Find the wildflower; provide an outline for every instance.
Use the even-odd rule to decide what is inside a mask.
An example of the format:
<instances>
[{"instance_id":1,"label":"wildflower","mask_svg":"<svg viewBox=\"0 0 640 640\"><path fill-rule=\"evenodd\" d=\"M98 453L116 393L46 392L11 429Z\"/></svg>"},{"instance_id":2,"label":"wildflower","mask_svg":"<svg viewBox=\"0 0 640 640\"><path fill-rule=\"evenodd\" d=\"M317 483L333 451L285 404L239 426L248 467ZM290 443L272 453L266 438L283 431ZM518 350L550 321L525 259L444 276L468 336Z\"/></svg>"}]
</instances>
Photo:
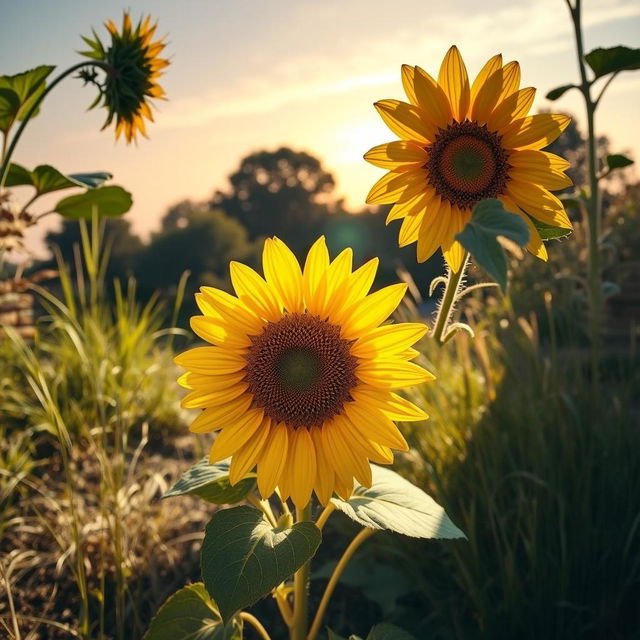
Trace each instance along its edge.
<instances>
[{"instance_id":1,"label":"wildflower","mask_svg":"<svg viewBox=\"0 0 640 640\"><path fill-rule=\"evenodd\" d=\"M157 25L151 23L151 16L141 18L134 29L129 12L124 12L121 31L110 19L105 25L112 41L104 45L94 31L94 39L82 37L91 49L82 54L92 59L104 63L109 66L104 84L100 86L100 94L91 109L101 103L107 110L108 114L103 128L109 127L115 118L116 123L115 132L117 140L123 133L128 144L135 141L139 132L146 137L145 119L153 121L150 99L163 99L166 94L157 81L170 61L159 57L165 46L163 39L152 41ZM81 72L81 76L88 82L97 83L95 70Z\"/></svg>"},{"instance_id":2,"label":"wildflower","mask_svg":"<svg viewBox=\"0 0 640 640\"><path fill-rule=\"evenodd\" d=\"M197 347L178 356L175 361L188 371L178 381L191 391L184 398L183 407L205 409L189 428L196 433L219 430L209 455L212 463L231 456L230 481L234 485L257 465L257 481L260 494L267 499L278 486L284 500L290 495L297 507L307 506L313 489L322 503L328 502L334 490L343 497L350 495L354 478L364 486L371 486L371 462L392 463L392 449L407 450L407 443L392 420L421 420L427 417L423 411L397 394L394 390L430 380L434 377L411 360L419 353L410 346L423 336L427 327L417 323L381 324L393 313L405 294L406 284L395 284L369 294L379 261L375 258L352 272L352 249L345 249L331 263L325 241L321 236L310 249L303 271L289 248L279 238L266 239L263 254L264 278L246 265L231 261L230 274L236 296L205 286L195 298L203 315L192 317L191 327L202 339L216 346Z\"/></svg>"},{"instance_id":3,"label":"wildflower","mask_svg":"<svg viewBox=\"0 0 640 640\"><path fill-rule=\"evenodd\" d=\"M365 159L374 165L390 170L372 188L366 201L371 204L394 204L386 220L403 219L399 234L399 246L405 246L416 241L418 262L426 261L440 246L452 272L460 271L465 251L455 237L469 221L474 205L485 198L496 198L502 201L506 209L520 215L526 222L530 231L529 251L546 261L547 253L531 217L551 226L568 228L572 226L560 200L549 191L571 186L571 180L563 173L570 165L562 157L540 150L558 137L571 120L567 116L547 113L527 116L535 95L534 88L519 89L520 69L517 61L502 65L502 55L496 55L487 62L471 86L461 54L454 45L448 51L442 63L437 81L421 68L403 65L402 82L410 103L394 100L382 100L374 105L387 125L401 139L375 147L365 154Z\"/></svg>"}]
</instances>

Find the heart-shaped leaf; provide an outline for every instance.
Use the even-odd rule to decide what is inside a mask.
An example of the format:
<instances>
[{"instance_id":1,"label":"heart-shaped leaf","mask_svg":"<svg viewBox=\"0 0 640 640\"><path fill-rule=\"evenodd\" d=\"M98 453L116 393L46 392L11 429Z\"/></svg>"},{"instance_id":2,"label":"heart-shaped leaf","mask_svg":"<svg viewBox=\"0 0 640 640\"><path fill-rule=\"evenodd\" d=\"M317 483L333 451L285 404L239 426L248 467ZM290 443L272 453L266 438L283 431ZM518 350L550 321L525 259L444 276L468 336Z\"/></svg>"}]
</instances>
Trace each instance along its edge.
<instances>
[{"instance_id":1,"label":"heart-shaped leaf","mask_svg":"<svg viewBox=\"0 0 640 640\"><path fill-rule=\"evenodd\" d=\"M112 177L112 173L104 172L82 173L65 175L50 165L39 165L32 172L22 166L11 162L5 182L6 186L33 186L36 190L38 196L55 191L74 187L91 188L97 188Z\"/></svg>"},{"instance_id":2,"label":"heart-shaped leaf","mask_svg":"<svg viewBox=\"0 0 640 640\"><path fill-rule=\"evenodd\" d=\"M241 618L234 618L231 624L224 625L217 607L210 597L202 583L195 583L178 590L167 599L157 612L144 636L144 640L242 640L243 632L243 625Z\"/></svg>"},{"instance_id":3,"label":"heart-shaped leaf","mask_svg":"<svg viewBox=\"0 0 640 640\"><path fill-rule=\"evenodd\" d=\"M55 67L48 65L42 65L30 70L9 76L0 76L0 89L8 89L12 91L17 95L19 102L18 108L13 114L9 127L16 119L20 120L24 118L31 107L39 98L46 86L46 79ZM32 115L33 118L38 113L37 109Z\"/></svg>"},{"instance_id":4,"label":"heart-shaped leaf","mask_svg":"<svg viewBox=\"0 0 640 640\"><path fill-rule=\"evenodd\" d=\"M610 73L628 70L635 70L640 68L640 49L634 49L621 45L608 48L597 48L585 55L585 60L594 72L596 79Z\"/></svg>"},{"instance_id":5,"label":"heart-shaped leaf","mask_svg":"<svg viewBox=\"0 0 640 640\"><path fill-rule=\"evenodd\" d=\"M16 117L20 107L20 99L16 92L9 88L5 87L0 87L0 131L6 134L10 128Z\"/></svg>"},{"instance_id":6,"label":"heart-shaped leaf","mask_svg":"<svg viewBox=\"0 0 640 640\"><path fill-rule=\"evenodd\" d=\"M441 538L445 539L466 538L463 532L454 525L442 507L435 502L430 496L392 470L371 464L373 477L372 487L368 488L358 485L348 502L334 497L332 502L338 509L363 526L376 529L387 530L418 538Z\"/></svg>"},{"instance_id":7,"label":"heart-shaped leaf","mask_svg":"<svg viewBox=\"0 0 640 640\"><path fill-rule=\"evenodd\" d=\"M98 216L119 216L127 212L132 206L132 195L120 186L111 185L89 190L81 194L69 196L59 201L55 207L56 212L69 219L91 219L94 209L96 209Z\"/></svg>"},{"instance_id":8,"label":"heart-shaped leaf","mask_svg":"<svg viewBox=\"0 0 640 640\"><path fill-rule=\"evenodd\" d=\"M223 620L228 621L238 611L253 604L289 577L313 556L321 541L321 532L313 522L299 522L290 527L272 527L259 510L246 506L240 506L216 512L206 528L201 555L202 576L207 590L218 605Z\"/></svg>"},{"instance_id":9,"label":"heart-shaped leaf","mask_svg":"<svg viewBox=\"0 0 640 640\"><path fill-rule=\"evenodd\" d=\"M635 163L634 161L622 154L608 154L606 160L607 166L610 172L611 171L629 166Z\"/></svg>"},{"instance_id":10,"label":"heart-shaped leaf","mask_svg":"<svg viewBox=\"0 0 640 640\"><path fill-rule=\"evenodd\" d=\"M546 94L546 98L551 101L554 101L558 99L567 91L573 88L575 88L575 84L566 84L568 85L563 85L553 89Z\"/></svg>"},{"instance_id":11,"label":"heart-shaped leaf","mask_svg":"<svg viewBox=\"0 0 640 640\"><path fill-rule=\"evenodd\" d=\"M230 484L229 478L230 458L213 464L210 463L207 456L185 472L169 491L164 494L163 499L188 494L194 494L214 504L234 504L243 499L255 486L255 474L250 474L235 485Z\"/></svg>"},{"instance_id":12,"label":"heart-shaped leaf","mask_svg":"<svg viewBox=\"0 0 640 640\"><path fill-rule=\"evenodd\" d=\"M522 247L529 242L529 232L526 222L516 214L506 211L501 201L496 199L487 199L479 202L474 208L472 217L463 230L456 235L456 239L470 252L477 264L489 273L504 291L507 284L507 262L504 250L498 241L498 237L504 237Z\"/></svg>"}]
</instances>

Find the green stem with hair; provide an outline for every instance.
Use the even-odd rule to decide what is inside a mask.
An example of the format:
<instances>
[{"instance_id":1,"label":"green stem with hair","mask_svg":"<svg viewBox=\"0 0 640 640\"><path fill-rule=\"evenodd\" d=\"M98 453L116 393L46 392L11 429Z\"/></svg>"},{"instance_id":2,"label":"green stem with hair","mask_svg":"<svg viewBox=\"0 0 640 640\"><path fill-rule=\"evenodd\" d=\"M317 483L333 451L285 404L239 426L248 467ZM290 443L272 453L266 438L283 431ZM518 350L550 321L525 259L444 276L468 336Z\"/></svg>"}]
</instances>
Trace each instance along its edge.
<instances>
[{"instance_id":1,"label":"green stem with hair","mask_svg":"<svg viewBox=\"0 0 640 640\"><path fill-rule=\"evenodd\" d=\"M461 267L457 272L453 273L449 267L447 267L448 271L444 293L439 306L435 324L433 330L432 336L440 345L444 342L447 335L447 331L459 292L462 280L466 270L469 260L469 253L465 252Z\"/></svg>"},{"instance_id":2,"label":"green stem with hair","mask_svg":"<svg viewBox=\"0 0 640 640\"><path fill-rule=\"evenodd\" d=\"M12 138L8 148L6 146L6 134L3 145L2 164L0 171L0 191L4 186L10 165L10 161L19 140L27 125L46 97L61 81L79 69L86 67L98 67L109 73L113 70L111 66L105 63L98 61L84 61L71 66L60 74L48 85L29 109Z\"/></svg>"},{"instance_id":3,"label":"green stem with hair","mask_svg":"<svg viewBox=\"0 0 640 640\"><path fill-rule=\"evenodd\" d=\"M291 640L306 640L307 636L308 622L308 608L310 565L310 561L307 561L294 575L294 609L293 624L290 630L290 636ZM296 509L296 522L303 522L311 520L311 508L308 504L304 509Z\"/></svg>"}]
</instances>

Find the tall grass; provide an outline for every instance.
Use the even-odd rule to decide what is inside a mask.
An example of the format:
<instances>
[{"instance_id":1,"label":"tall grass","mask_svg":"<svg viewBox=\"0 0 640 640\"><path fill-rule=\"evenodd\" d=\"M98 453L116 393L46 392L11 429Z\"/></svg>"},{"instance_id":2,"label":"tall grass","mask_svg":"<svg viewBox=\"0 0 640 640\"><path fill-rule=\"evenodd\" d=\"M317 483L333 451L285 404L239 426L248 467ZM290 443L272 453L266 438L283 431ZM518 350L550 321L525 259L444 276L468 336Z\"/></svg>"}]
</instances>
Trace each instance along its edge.
<instances>
[{"instance_id":1,"label":"tall grass","mask_svg":"<svg viewBox=\"0 0 640 640\"><path fill-rule=\"evenodd\" d=\"M160 531L168 531L176 522L164 522L154 501L167 487L166 471L146 461L144 469L137 467L150 438L183 422L177 407L172 340L180 331L162 329L166 314L155 298L143 305L136 300L135 281L113 284L113 303L105 277L109 249L101 246L100 224L95 219L91 226L81 223L82 244L76 253L75 275L58 255L61 292L60 299L45 289L36 289L46 313L40 320L36 342L29 345L7 327L1 347L13 371L2 378L11 391L3 410L15 425L2 427L20 451L2 447L8 470L0 480L0 501L10 516L7 535L22 540L35 525L56 543L57 553L47 557L58 573L70 570L77 592L69 602L59 602L61 608L77 605L77 628L61 625L71 634L84 638L116 638L121 640L139 637L156 603L147 598L149 571L160 554L153 546L162 545L162 553L176 560ZM24 617L12 610L10 625L3 616L6 631L15 637L25 623L38 623L34 616ZM28 450L25 439L35 437L41 448L47 475L32 472L37 454ZM14 574L13 590L35 565L22 557L21 570ZM17 557L9 547L0 563L7 568ZM166 596L165 587L158 578L152 587ZM60 628L60 621L55 619L44 620L45 626ZM7 589L11 581L4 571ZM36 438L43 431L49 438ZM24 499L18 511L15 502Z\"/></svg>"}]
</instances>

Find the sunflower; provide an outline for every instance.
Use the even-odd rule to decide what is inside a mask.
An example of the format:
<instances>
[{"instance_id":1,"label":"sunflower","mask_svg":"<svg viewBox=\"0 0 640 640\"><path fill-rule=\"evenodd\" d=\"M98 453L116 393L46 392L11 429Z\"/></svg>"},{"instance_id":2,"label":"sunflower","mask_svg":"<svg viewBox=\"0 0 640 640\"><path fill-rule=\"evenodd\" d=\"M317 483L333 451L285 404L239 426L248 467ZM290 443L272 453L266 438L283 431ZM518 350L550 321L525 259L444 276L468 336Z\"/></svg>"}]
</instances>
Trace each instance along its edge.
<instances>
[{"instance_id":1,"label":"sunflower","mask_svg":"<svg viewBox=\"0 0 640 640\"><path fill-rule=\"evenodd\" d=\"M406 442L393 421L424 420L427 414L394 391L430 380L434 377L411 360L419 353L411 346L427 332L423 323L381 324L393 313L405 294L406 284L391 285L369 294L379 262L376 257L352 272L352 249L345 249L331 263L323 236L310 248L303 271L291 250L278 238L267 239L263 251L264 278L242 263L230 262L230 274L236 297L211 287L202 287L195 299L203 315L191 318L193 332L214 346L198 347L176 356L176 363L188 370L178 382L191 391L183 398L183 407L204 409L191 425L191 432L219 431L209 455L212 463L231 457L230 482L234 485L257 465L257 485L265 499L278 487L283 499L291 498L299 509L307 505L313 490L324 505L334 492L345 498L351 494L354 478L365 487L372 484L370 461L386 464L393 462L392 449L408 450Z\"/></svg>"},{"instance_id":2,"label":"sunflower","mask_svg":"<svg viewBox=\"0 0 640 640\"><path fill-rule=\"evenodd\" d=\"M387 218L387 224L392 220L403 219L399 234L399 246L405 246L417 241L417 261L425 261L440 247L453 273L459 271L465 255L464 249L454 238L469 221L474 206L484 198L500 199L507 210L520 215L527 223L530 233L529 251L546 261L547 254L534 220L546 225L570 229L571 224L560 200L549 191L569 187L572 183L564 172L570 164L560 156L540 150L557 138L570 122L570 118L564 115L545 113L527 116L536 94L533 88L520 89L520 68L517 62L502 63L501 55L494 56L487 62L471 85L464 62L457 48L452 46L442 62L437 81L421 68L403 65L402 82L410 103L394 100L383 100L374 104L387 126L401 139L374 147L364 156L367 161L389 171L372 188L367 199L368 204L394 204Z\"/></svg>"},{"instance_id":3,"label":"sunflower","mask_svg":"<svg viewBox=\"0 0 640 640\"><path fill-rule=\"evenodd\" d=\"M117 140L123 133L128 144L135 141L139 132L146 137L145 119L153 121L149 99L163 99L166 93L156 80L162 75L163 69L169 65L169 61L158 56L166 46L162 39L152 41L158 24L152 24L150 15L140 19L134 28L129 12L124 12L121 31L110 19L105 25L110 35L111 42L106 47L94 31L94 39L83 37L84 41L92 48L88 51L82 52L85 56L104 63L109 67L104 84L100 86L100 94L91 109L102 102L108 113L103 129L111 125L115 117L116 123L115 134ZM84 72L80 75L87 81L96 83L95 72Z\"/></svg>"}]
</instances>

